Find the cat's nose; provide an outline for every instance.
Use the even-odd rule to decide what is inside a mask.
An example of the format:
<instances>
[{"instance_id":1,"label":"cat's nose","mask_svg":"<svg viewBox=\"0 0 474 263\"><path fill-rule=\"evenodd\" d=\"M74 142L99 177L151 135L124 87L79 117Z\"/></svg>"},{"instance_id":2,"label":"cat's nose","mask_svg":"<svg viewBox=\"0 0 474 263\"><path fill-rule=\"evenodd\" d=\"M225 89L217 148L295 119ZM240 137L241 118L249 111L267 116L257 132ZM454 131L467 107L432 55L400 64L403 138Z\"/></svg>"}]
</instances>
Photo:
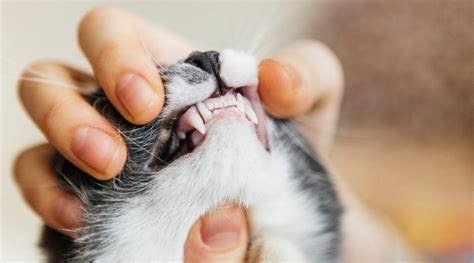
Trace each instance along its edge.
<instances>
[{"instance_id":1,"label":"cat's nose","mask_svg":"<svg viewBox=\"0 0 474 263\"><path fill-rule=\"evenodd\" d=\"M220 69L219 60L219 53L216 51L212 51L200 52L196 51L196 52L191 53L189 57L187 58L186 58L185 62L195 66L211 74L218 76L219 74Z\"/></svg>"},{"instance_id":2,"label":"cat's nose","mask_svg":"<svg viewBox=\"0 0 474 263\"><path fill-rule=\"evenodd\" d=\"M218 82L219 89L215 91L220 95L225 95L230 88L225 85L221 79L220 76L219 52L215 51L210 51L202 52L196 51L191 54L188 58L186 58L185 62L195 66L201 69L214 76Z\"/></svg>"}]
</instances>

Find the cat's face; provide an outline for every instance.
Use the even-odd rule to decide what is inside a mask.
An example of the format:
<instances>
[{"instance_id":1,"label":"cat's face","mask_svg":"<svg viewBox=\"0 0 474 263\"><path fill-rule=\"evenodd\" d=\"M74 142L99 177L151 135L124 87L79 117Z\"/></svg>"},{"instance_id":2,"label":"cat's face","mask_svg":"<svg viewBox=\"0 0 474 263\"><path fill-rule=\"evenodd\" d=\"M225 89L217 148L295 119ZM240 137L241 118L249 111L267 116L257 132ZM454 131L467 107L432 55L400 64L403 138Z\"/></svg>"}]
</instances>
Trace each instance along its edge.
<instances>
[{"instance_id":1,"label":"cat's face","mask_svg":"<svg viewBox=\"0 0 474 263\"><path fill-rule=\"evenodd\" d=\"M227 130L235 136L244 136L235 133L235 127L239 126L246 127L254 131L254 135L258 138L262 146L268 149L268 145L265 126L265 116L257 96L258 72L257 60L248 54L234 50L226 49L220 53L213 51L192 53L187 59L171 66L161 68L160 72L166 91L166 99L164 108L160 116L160 126L154 151L154 156L160 156L161 161L168 163L200 146L214 129L218 127L224 131L233 127L233 131Z\"/></svg>"},{"instance_id":2,"label":"cat's face","mask_svg":"<svg viewBox=\"0 0 474 263\"><path fill-rule=\"evenodd\" d=\"M158 118L145 125L135 125L128 122L119 114L101 91L89 97L94 106L119 130L127 144L128 156L125 166L120 175L109 181L98 181L85 175L71 164L60 163L59 171L69 186L70 191L74 191L84 204L86 226L81 231L79 240L75 241L77 261L82 262L96 261L103 262L132 261L182 261L183 245L191 227L199 217L224 204L233 203L252 210L249 214L253 232L262 234L273 227L270 233L289 233L290 240L299 240L297 244L304 244L312 254L325 255L333 247L339 210L329 181L324 175L324 171L290 122L266 118L257 96L258 76L257 61L250 55L232 50L225 50L220 53L215 52L193 53L186 60L159 69L166 92L165 104ZM314 233L321 233L322 239L314 238ZM328 236L322 225L332 232ZM322 246L321 240L331 246Z\"/></svg>"}]
</instances>

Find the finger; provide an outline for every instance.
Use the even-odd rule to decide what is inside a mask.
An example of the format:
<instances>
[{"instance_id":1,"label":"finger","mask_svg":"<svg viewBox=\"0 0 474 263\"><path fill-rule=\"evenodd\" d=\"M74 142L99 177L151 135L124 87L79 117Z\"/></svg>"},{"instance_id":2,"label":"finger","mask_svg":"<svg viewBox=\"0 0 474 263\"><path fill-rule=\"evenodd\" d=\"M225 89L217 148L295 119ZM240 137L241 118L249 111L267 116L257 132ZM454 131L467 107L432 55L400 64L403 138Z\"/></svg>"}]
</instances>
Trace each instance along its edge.
<instances>
[{"instance_id":1,"label":"finger","mask_svg":"<svg viewBox=\"0 0 474 263\"><path fill-rule=\"evenodd\" d=\"M125 144L115 128L89 104L73 89L67 89L50 84L22 80L19 84L19 95L27 111L52 145L66 158L78 167L95 178L103 180L111 178L120 172L125 162L127 154ZM33 65L23 74L23 79L30 79L36 76L34 72L40 72L44 75L55 76L55 81L75 86L74 80L79 73L62 65L50 62L41 62Z\"/></svg>"},{"instance_id":2,"label":"finger","mask_svg":"<svg viewBox=\"0 0 474 263\"><path fill-rule=\"evenodd\" d=\"M20 154L16 159L14 171L16 181L24 197L29 205L43 220L49 226L69 236L74 236L74 230L81 226L82 211L80 207L80 202L74 197L64 192L58 188L57 181L52 172L50 165L54 150L51 146L44 144L29 149Z\"/></svg>"},{"instance_id":3,"label":"finger","mask_svg":"<svg viewBox=\"0 0 474 263\"><path fill-rule=\"evenodd\" d=\"M317 138L316 147L321 148L328 148L322 144L330 143L337 120L344 85L342 68L336 56L324 45L315 41L308 40L295 43L283 50L276 53L269 59L262 61L259 68L259 95L267 111L273 116L283 118L295 117L306 113L310 114L313 125L317 130L312 129L312 138Z\"/></svg>"},{"instance_id":4,"label":"finger","mask_svg":"<svg viewBox=\"0 0 474 263\"><path fill-rule=\"evenodd\" d=\"M100 7L94 9L87 14L80 23L78 33L80 45L92 66L96 77L101 84L110 101L127 120L136 124L143 124L149 122L159 114L164 102L164 91L157 67L151 57L155 57L163 63L171 61L177 57L183 57L191 52L191 46L175 35L162 29L155 28L139 18L119 9L108 7Z\"/></svg>"},{"instance_id":5,"label":"finger","mask_svg":"<svg viewBox=\"0 0 474 263\"><path fill-rule=\"evenodd\" d=\"M269 113L275 116L284 118L297 116L307 112L319 102L325 102L340 96L343 86L343 76L341 67L339 62L333 53L326 46L314 41L301 41L293 44L278 53L274 54L272 58L262 61L259 68L259 91L261 98Z\"/></svg>"},{"instance_id":6,"label":"finger","mask_svg":"<svg viewBox=\"0 0 474 263\"><path fill-rule=\"evenodd\" d=\"M243 262L247 251L248 235L248 228L245 213L239 207L231 206L220 208L205 216L200 220L191 228L185 247L185 262L194 262L198 263L203 262Z\"/></svg>"}]
</instances>

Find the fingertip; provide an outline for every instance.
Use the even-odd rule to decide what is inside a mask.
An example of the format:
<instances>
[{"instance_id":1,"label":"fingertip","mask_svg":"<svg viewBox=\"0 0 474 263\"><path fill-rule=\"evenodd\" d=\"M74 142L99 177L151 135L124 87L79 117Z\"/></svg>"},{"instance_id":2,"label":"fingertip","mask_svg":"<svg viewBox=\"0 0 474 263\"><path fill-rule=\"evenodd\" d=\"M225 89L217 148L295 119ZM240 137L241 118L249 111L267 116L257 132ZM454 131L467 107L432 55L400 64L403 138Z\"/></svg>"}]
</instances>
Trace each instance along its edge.
<instances>
[{"instance_id":1,"label":"fingertip","mask_svg":"<svg viewBox=\"0 0 474 263\"><path fill-rule=\"evenodd\" d=\"M295 107L298 103L299 97L298 83L300 82L297 74L289 66L282 63L282 62L272 59L264 59L259 66L259 95L267 111L273 116L281 118L292 117L295 113Z\"/></svg>"},{"instance_id":2,"label":"fingertip","mask_svg":"<svg viewBox=\"0 0 474 263\"><path fill-rule=\"evenodd\" d=\"M149 50L141 35L143 25L138 23L139 19L133 15L117 8L106 6L101 6L93 9L87 13L79 25L78 35L80 44L92 66L97 80L102 86L109 99L115 107L129 122L140 125L148 123L158 116L164 103L164 88L157 67Z\"/></svg>"},{"instance_id":3,"label":"fingertip","mask_svg":"<svg viewBox=\"0 0 474 263\"><path fill-rule=\"evenodd\" d=\"M341 65L335 54L330 49L320 42L312 40L302 40L294 43L274 54L271 59L266 59L260 64L259 81L259 95L265 106L267 111L273 116L283 118L293 117L307 112L314 109L317 104L321 105L328 104L334 105L337 104L342 94L344 79Z\"/></svg>"},{"instance_id":4,"label":"fingertip","mask_svg":"<svg viewBox=\"0 0 474 263\"><path fill-rule=\"evenodd\" d=\"M207 214L191 228L185 248L185 262L243 262L247 250L248 236L248 228L245 213L240 207L232 206L222 207Z\"/></svg>"},{"instance_id":5,"label":"fingertip","mask_svg":"<svg viewBox=\"0 0 474 263\"><path fill-rule=\"evenodd\" d=\"M146 124L158 116L164 104L164 88L158 72L155 70L148 74L126 73L119 77L115 88L116 96L127 113L125 116L129 116L128 120L135 124L140 125ZM142 77L142 75L151 75L148 77Z\"/></svg>"},{"instance_id":6,"label":"fingertip","mask_svg":"<svg viewBox=\"0 0 474 263\"><path fill-rule=\"evenodd\" d=\"M245 220L242 211L236 207L225 208L219 209L205 216L202 222L200 233L201 239L206 246L211 250L216 251L228 251L234 249L239 245L241 241L242 229L244 228Z\"/></svg>"}]
</instances>

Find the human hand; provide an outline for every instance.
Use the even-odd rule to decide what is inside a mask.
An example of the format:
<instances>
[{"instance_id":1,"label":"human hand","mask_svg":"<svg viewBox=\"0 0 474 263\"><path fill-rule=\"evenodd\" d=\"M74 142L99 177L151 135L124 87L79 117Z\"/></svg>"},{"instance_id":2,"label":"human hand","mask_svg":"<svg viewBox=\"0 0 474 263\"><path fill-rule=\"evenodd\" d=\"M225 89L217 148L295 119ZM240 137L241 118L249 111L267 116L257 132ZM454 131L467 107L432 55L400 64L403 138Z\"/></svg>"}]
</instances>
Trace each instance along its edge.
<instances>
[{"instance_id":1,"label":"human hand","mask_svg":"<svg viewBox=\"0 0 474 263\"><path fill-rule=\"evenodd\" d=\"M163 104L163 86L159 77L152 57L166 64L175 62L195 49L191 44L165 29L153 26L135 16L114 8L102 7L93 10L86 15L79 26L79 42L92 67L96 78L115 107L129 121L138 124L146 123L157 116ZM46 84L23 81L19 86L20 97L27 110L53 147L74 164L95 178L103 180L112 178L121 170L126 158L126 148L121 138L111 124L82 99L76 91ZM309 111L322 128L315 145L319 148L330 135L335 126L342 90L342 72L335 56L321 44L311 41L304 41L292 45L274 55L271 60L265 60L261 63L259 76L260 82L259 93L268 112L277 117L293 117ZM16 179L27 201L49 226L69 234L66 229L75 229L81 225L81 212L78 200L55 188L56 180L49 166L49 161L53 151L51 146L38 146L26 151L18 158L16 168ZM186 258L194 263L198 259L206 262L215 260L240 261L244 258L248 239L247 225L242 210L231 207L223 207L197 222L191 229L186 246ZM61 64L53 62L34 63L24 77L38 77L31 71L44 73L75 87L84 81L94 81L90 76Z\"/></svg>"}]
</instances>

